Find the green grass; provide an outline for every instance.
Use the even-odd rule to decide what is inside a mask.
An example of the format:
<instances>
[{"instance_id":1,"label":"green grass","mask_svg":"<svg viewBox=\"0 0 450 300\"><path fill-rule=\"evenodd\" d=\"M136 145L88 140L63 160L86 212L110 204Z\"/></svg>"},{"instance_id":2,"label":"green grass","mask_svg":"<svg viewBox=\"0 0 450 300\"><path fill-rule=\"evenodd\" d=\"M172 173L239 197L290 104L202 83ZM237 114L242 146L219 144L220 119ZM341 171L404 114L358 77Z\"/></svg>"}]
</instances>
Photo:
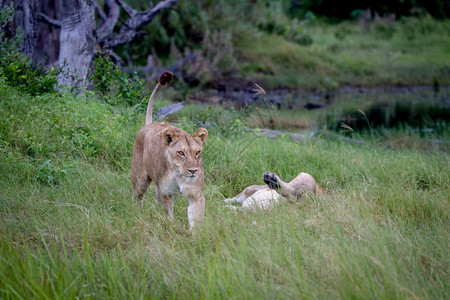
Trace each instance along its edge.
<instances>
[{"instance_id":1,"label":"green grass","mask_svg":"<svg viewBox=\"0 0 450 300\"><path fill-rule=\"evenodd\" d=\"M437 151L396 150L377 146L370 141L361 146L317 138L295 142L286 137L271 139L244 132L240 124L233 122L212 126L204 150L207 207L205 223L195 231L188 231L187 199L177 197L173 221L168 221L162 208L156 204L153 185L144 198L144 205L132 201L129 174L130 157L135 134L143 123L144 111L108 106L88 97L48 95L32 97L21 94L1 83L2 97L0 101L0 297L5 299L102 298L126 299L147 298L248 298L264 299L285 298L444 299L449 297L449 232L450 158L447 152ZM239 192L247 185L261 182L261 174L268 169L289 180L302 171L311 173L329 192L323 196L311 196L294 203L286 202L267 212L238 212L225 209L222 200ZM194 120L184 117L178 120L191 134L196 126Z\"/></svg>"},{"instance_id":2,"label":"green grass","mask_svg":"<svg viewBox=\"0 0 450 300\"><path fill-rule=\"evenodd\" d=\"M436 80L442 85L450 85L450 53L449 49L450 39L448 32L450 25L449 20L439 21L426 17L420 18L404 18L388 25L372 21L366 29L358 22L345 22L335 25L307 22L300 26L313 40L312 45L302 45L284 36L260 32L250 27L244 27L235 33L234 44L239 62L239 69L246 78L262 84L268 88L276 87L330 89L347 85L358 86L427 85L432 85Z\"/></svg>"}]
</instances>

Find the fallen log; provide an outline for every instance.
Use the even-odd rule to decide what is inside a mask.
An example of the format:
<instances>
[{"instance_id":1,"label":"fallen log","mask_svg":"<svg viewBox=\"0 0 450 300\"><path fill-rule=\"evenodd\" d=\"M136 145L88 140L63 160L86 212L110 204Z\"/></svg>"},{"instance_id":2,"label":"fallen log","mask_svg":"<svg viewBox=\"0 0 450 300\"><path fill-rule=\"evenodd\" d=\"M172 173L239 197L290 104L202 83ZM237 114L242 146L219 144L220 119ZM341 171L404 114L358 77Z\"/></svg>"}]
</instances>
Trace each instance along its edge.
<instances>
[{"instance_id":1,"label":"fallen log","mask_svg":"<svg viewBox=\"0 0 450 300\"><path fill-rule=\"evenodd\" d=\"M183 108L184 104L184 102L179 102L177 103L171 104L167 106L162 107L160 110L155 113L155 119L159 122L163 120L166 116L174 113L177 112Z\"/></svg>"}]
</instances>

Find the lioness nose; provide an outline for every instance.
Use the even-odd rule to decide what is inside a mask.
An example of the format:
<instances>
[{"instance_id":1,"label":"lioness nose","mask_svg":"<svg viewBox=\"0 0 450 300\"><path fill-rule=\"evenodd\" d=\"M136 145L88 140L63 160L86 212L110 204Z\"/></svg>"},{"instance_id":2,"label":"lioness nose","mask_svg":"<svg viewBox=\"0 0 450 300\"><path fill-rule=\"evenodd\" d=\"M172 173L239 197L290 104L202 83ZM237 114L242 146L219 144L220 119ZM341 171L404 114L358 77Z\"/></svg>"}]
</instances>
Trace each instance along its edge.
<instances>
[{"instance_id":1,"label":"lioness nose","mask_svg":"<svg viewBox=\"0 0 450 300\"><path fill-rule=\"evenodd\" d=\"M188 169L188 170L191 174L195 174L198 170L199 169Z\"/></svg>"}]
</instances>

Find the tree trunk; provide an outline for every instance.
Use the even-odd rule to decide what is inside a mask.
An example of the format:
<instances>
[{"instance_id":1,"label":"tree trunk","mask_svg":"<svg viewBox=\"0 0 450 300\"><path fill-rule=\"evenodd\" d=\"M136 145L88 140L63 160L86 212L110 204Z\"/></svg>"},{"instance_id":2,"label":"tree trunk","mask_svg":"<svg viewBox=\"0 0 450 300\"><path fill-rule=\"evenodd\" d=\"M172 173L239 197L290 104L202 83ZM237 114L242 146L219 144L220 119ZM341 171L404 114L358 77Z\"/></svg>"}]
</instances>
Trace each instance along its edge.
<instances>
[{"instance_id":1,"label":"tree trunk","mask_svg":"<svg viewBox=\"0 0 450 300\"><path fill-rule=\"evenodd\" d=\"M35 58L35 51L37 36L37 23L38 9L39 5L37 0L22 0L18 1L15 1L15 21L16 25L22 27L25 33L24 37L24 41L21 49L22 53L33 59Z\"/></svg>"},{"instance_id":2,"label":"tree trunk","mask_svg":"<svg viewBox=\"0 0 450 300\"><path fill-rule=\"evenodd\" d=\"M33 59L35 58L35 49L37 37L37 23L38 9L39 5L37 0L15 0L14 3L15 16L14 17L14 29L17 35L18 31L23 31L24 35L23 37L24 39L20 51L27 56ZM12 0L0 0L0 7L11 4Z\"/></svg>"},{"instance_id":3,"label":"tree trunk","mask_svg":"<svg viewBox=\"0 0 450 300\"><path fill-rule=\"evenodd\" d=\"M40 0L40 14L38 17L39 22L38 23L37 31L36 54L35 58L37 62L44 62L49 66L57 64L59 55L59 50L60 44L59 40L60 36L60 26L56 26L47 23L43 21L42 14L49 17L53 20L60 20L60 9L59 0Z\"/></svg>"},{"instance_id":4,"label":"tree trunk","mask_svg":"<svg viewBox=\"0 0 450 300\"><path fill-rule=\"evenodd\" d=\"M95 33L96 25L94 11L95 7L92 1L80 0L60 0L61 23L60 42L59 65L64 67L64 72L59 76L58 81L59 85L77 86L83 88L87 86L87 74L92 62L95 51L96 40Z\"/></svg>"},{"instance_id":5,"label":"tree trunk","mask_svg":"<svg viewBox=\"0 0 450 300\"><path fill-rule=\"evenodd\" d=\"M54 45L58 42L55 38L40 35L39 43L36 44L37 17L39 14L39 21L49 26L48 30L60 30L59 39L59 53L58 64L63 70L58 79L59 85L86 88L88 83L87 76L95 54L97 43L107 48L112 56L118 56L114 54L113 49L118 46L132 41L136 36L139 28L149 23L161 10L170 8L178 2L178 0L164 0L146 11L137 11L131 8L123 0L104 0L104 5L107 13L103 12L95 0L60 0L55 2L51 0L15 0L18 18L22 22L26 35L30 36L23 51L34 59L42 59L43 55L48 57L50 62L55 58L58 51ZM114 33L114 28L119 18L120 6L129 16L118 33ZM58 12L50 16L46 8L50 8L59 1L59 8L60 20L57 20ZM96 32L95 11L96 9L101 20L98 30L98 42ZM13 0L0 0L1 6ZM43 13L36 4L40 1L43 8ZM38 49L36 55L35 51L37 45ZM55 49L48 50L49 47Z\"/></svg>"}]
</instances>

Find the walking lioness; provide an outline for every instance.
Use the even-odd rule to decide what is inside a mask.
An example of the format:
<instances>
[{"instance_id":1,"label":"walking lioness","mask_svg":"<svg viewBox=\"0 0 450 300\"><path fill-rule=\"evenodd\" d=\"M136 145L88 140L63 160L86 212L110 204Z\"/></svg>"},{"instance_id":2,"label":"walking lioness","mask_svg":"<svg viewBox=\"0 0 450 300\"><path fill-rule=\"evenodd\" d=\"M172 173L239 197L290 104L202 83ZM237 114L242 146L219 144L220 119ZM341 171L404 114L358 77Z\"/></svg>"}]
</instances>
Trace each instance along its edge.
<instances>
[{"instance_id":1,"label":"walking lioness","mask_svg":"<svg viewBox=\"0 0 450 300\"><path fill-rule=\"evenodd\" d=\"M174 195L181 193L187 196L189 201L188 212L189 224L191 228L204 219L205 199L203 194L204 182L202 159L202 147L208 135L207 129L199 128L193 136L188 133L167 123L152 123L152 116L154 100L160 87L170 84L173 79L173 73L167 72L161 75L158 82L151 95L148 103L145 126L138 132L133 151L131 167L131 178L133 197L141 200L149 184L154 181L156 185L156 199L165 209L169 218L173 218Z\"/></svg>"}]
</instances>

